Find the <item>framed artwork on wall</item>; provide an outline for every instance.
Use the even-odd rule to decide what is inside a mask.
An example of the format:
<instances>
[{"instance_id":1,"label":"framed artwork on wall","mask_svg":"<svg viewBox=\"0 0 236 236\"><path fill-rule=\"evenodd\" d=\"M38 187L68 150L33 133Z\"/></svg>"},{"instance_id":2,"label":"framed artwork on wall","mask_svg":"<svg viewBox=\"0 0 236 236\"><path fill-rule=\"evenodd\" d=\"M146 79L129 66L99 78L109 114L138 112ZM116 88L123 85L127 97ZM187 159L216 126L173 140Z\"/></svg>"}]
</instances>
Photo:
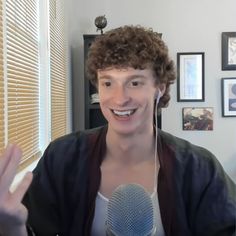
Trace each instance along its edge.
<instances>
[{"instance_id":1,"label":"framed artwork on wall","mask_svg":"<svg viewBox=\"0 0 236 236\"><path fill-rule=\"evenodd\" d=\"M204 52L186 52L184 53L177 53L177 101L180 102L199 102L204 101L205 97L204 84Z\"/></svg>"},{"instance_id":2,"label":"framed artwork on wall","mask_svg":"<svg viewBox=\"0 0 236 236\"><path fill-rule=\"evenodd\" d=\"M222 78L221 84L222 98L222 116L225 117L236 117L236 77L234 78Z\"/></svg>"},{"instance_id":3,"label":"framed artwork on wall","mask_svg":"<svg viewBox=\"0 0 236 236\"><path fill-rule=\"evenodd\" d=\"M222 70L236 70L236 32L222 32Z\"/></svg>"},{"instance_id":4,"label":"framed artwork on wall","mask_svg":"<svg viewBox=\"0 0 236 236\"><path fill-rule=\"evenodd\" d=\"M213 130L213 108L211 107L184 107L182 111L183 115L183 130L193 131L197 130L202 131L209 131Z\"/></svg>"}]
</instances>

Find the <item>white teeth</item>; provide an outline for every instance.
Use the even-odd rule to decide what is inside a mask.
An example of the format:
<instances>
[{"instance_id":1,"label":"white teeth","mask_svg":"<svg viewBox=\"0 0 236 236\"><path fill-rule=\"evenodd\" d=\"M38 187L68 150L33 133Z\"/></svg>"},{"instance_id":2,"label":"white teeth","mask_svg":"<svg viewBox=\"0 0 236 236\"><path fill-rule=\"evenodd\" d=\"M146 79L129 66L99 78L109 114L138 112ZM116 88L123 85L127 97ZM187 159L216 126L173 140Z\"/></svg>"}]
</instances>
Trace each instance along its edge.
<instances>
[{"instance_id":1,"label":"white teeth","mask_svg":"<svg viewBox=\"0 0 236 236\"><path fill-rule=\"evenodd\" d=\"M113 113L119 116L128 116L132 114L133 112L133 110L129 110L123 111L113 110Z\"/></svg>"}]
</instances>

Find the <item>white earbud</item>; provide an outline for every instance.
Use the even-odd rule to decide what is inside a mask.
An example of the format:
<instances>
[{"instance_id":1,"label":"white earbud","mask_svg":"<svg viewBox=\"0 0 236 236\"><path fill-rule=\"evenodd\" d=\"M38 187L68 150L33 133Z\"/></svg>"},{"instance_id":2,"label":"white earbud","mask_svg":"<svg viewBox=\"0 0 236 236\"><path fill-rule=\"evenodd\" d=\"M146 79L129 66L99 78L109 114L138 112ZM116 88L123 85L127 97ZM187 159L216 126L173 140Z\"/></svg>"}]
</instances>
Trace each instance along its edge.
<instances>
[{"instance_id":1,"label":"white earbud","mask_svg":"<svg viewBox=\"0 0 236 236\"><path fill-rule=\"evenodd\" d=\"M158 104L161 97L162 97L162 93L160 89L158 89L158 91L156 95L156 104Z\"/></svg>"}]
</instances>

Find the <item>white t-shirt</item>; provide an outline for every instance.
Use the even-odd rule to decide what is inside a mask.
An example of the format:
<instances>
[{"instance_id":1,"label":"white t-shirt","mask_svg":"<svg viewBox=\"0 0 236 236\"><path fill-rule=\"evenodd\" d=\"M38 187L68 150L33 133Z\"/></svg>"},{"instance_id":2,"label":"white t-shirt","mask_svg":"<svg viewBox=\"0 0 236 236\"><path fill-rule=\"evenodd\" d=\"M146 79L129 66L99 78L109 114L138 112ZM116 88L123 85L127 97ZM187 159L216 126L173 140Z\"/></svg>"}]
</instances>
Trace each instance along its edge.
<instances>
[{"instance_id":1,"label":"white t-shirt","mask_svg":"<svg viewBox=\"0 0 236 236\"><path fill-rule=\"evenodd\" d=\"M98 193L96 199L95 213L92 226L92 231L91 235L94 236L106 236L106 229L105 224L107 212L107 208L109 199L104 196L99 192ZM151 194L151 198L153 203L154 209L154 216L156 227L156 232L155 236L165 236L165 235L160 214L159 202L158 200L157 193L156 191Z\"/></svg>"}]
</instances>

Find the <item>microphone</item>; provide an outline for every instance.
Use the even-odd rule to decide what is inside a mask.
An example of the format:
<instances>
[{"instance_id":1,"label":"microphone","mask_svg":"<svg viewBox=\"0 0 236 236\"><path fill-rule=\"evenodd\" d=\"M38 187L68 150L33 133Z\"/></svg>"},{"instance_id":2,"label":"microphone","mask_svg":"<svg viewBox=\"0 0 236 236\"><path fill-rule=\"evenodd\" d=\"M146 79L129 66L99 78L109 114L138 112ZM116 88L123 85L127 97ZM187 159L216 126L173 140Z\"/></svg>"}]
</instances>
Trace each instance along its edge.
<instances>
[{"instance_id":1,"label":"microphone","mask_svg":"<svg viewBox=\"0 0 236 236\"><path fill-rule=\"evenodd\" d=\"M153 236L156 231L156 227L154 227L154 209L152 201L150 195L141 185L137 184L127 184L118 186L113 193L108 203L106 225L106 235L109 236Z\"/></svg>"}]
</instances>

